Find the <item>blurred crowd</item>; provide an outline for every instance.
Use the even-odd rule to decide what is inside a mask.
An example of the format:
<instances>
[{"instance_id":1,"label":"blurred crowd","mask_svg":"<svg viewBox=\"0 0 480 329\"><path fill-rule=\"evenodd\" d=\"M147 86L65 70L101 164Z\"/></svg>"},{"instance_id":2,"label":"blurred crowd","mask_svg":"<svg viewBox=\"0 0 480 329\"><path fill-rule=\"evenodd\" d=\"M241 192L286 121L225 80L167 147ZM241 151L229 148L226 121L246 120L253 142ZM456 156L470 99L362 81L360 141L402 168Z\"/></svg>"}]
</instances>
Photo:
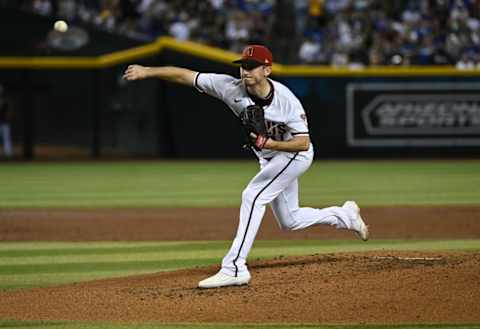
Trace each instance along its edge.
<instances>
[{"instance_id":1,"label":"blurred crowd","mask_svg":"<svg viewBox=\"0 0 480 329\"><path fill-rule=\"evenodd\" d=\"M70 22L80 21L84 23L93 24L100 28L141 39L151 40L164 35L169 35L179 40L191 40L239 52L247 42L263 42L268 36L273 16L272 10L276 0L204 0L200 1L182 0L30 0L23 2L23 8L45 15L52 15L64 18Z\"/></svg>"},{"instance_id":2,"label":"blurred crowd","mask_svg":"<svg viewBox=\"0 0 480 329\"><path fill-rule=\"evenodd\" d=\"M132 37L148 40L164 35L170 35L180 40L191 40L239 52L246 43L260 43L270 45L278 62L358 67L373 65L455 65L462 70L480 67L480 0L252 0L204 0L200 1L182 0L22 0L22 7L46 15L54 15L73 22L78 21Z\"/></svg>"},{"instance_id":3,"label":"blurred crowd","mask_svg":"<svg viewBox=\"0 0 480 329\"><path fill-rule=\"evenodd\" d=\"M394 0L390 1L374 0L314 0L309 2L306 24L303 28L305 38L300 47L299 56L300 60L307 63L322 63L338 66L345 65L354 66L377 65L456 65L459 69L473 68L480 65L480 0Z\"/></svg>"}]
</instances>

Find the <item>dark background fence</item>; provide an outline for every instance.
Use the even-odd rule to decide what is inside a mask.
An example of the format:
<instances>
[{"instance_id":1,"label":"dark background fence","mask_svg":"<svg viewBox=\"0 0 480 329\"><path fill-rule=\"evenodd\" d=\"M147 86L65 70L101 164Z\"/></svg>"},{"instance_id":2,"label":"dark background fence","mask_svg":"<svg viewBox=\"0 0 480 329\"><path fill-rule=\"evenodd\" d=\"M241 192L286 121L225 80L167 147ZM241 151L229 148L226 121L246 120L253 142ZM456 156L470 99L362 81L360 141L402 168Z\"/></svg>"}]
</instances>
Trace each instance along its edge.
<instances>
[{"instance_id":1,"label":"dark background fence","mask_svg":"<svg viewBox=\"0 0 480 329\"><path fill-rule=\"evenodd\" d=\"M23 155L27 158L35 156L35 151L47 147L53 150L76 149L79 153L95 157L116 155L170 158L234 158L251 157L241 148L244 136L235 117L222 102L188 87L157 80L126 82L120 78L127 65L120 65L106 69L68 70L0 70L1 80L16 110L12 127L15 143L24 146ZM312 140L316 147L316 158L383 157L422 157L479 156L480 122L479 78L473 77L274 77L290 87L301 100L307 112ZM149 65L177 65L205 72L216 72L239 75L235 67L168 50L156 57L142 60L138 63ZM398 111L382 120L397 120L382 128L380 112L392 106ZM377 122L377 131L367 131L365 125L370 120ZM368 119L364 113L372 103L376 106ZM414 95L421 98L405 102ZM386 97L385 102L375 103Z\"/></svg>"}]
</instances>

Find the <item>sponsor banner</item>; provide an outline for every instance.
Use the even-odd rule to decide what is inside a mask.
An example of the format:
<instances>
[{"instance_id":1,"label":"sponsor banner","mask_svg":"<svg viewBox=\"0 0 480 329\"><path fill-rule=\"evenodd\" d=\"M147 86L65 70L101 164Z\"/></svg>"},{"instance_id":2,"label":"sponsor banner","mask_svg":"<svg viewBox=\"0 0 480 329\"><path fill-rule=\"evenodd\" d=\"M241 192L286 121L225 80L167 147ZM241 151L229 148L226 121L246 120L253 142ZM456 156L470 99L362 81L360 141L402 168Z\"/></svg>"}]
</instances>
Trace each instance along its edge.
<instances>
[{"instance_id":1,"label":"sponsor banner","mask_svg":"<svg viewBox=\"0 0 480 329\"><path fill-rule=\"evenodd\" d=\"M471 146L480 145L480 83L435 83L353 83L347 85L347 143L351 146Z\"/></svg>"}]
</instances>

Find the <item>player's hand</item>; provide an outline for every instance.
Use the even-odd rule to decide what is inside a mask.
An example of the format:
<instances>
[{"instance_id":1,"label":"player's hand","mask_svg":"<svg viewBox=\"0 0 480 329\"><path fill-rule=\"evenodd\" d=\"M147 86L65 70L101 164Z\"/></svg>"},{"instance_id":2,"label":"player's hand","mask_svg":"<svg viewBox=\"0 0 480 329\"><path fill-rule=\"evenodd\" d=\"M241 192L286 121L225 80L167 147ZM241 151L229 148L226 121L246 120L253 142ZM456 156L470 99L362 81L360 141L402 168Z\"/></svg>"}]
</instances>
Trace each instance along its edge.
<instances>
[{"instance_id":1,"label":"player's hand","mask_svg":"<svg viewBox=\"0 0 480 329\"><path fill-rule=\"evenodd\" d=\"M140 65L129 65L123 76L123 79L130 81L137 80L141 80L147 78L147 74L148 68Z\"/></svg>"},{"instance_id":2,"label":"player's hand","mask_svg":"<svg viewBox=\"0 0 480 329\"><path fill-rule=\"evenodd\" d=\"M250 137L251 139L253 144L257 150L267 149L270 148L271 144L273 141L269 137L261 135L258 135L252 132L250 133Z\"/></svg>"}]
</instances>

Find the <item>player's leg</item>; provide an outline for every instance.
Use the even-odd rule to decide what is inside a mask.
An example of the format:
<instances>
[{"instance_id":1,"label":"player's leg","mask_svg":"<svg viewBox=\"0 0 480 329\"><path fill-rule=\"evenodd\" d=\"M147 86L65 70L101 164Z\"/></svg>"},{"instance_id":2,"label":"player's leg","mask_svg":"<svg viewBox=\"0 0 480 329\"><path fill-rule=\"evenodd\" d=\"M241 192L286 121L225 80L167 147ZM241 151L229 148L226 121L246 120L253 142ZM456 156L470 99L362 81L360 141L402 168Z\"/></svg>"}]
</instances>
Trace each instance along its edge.
<instances>
[{"instance_id":1,"label":"player's leg","mask_svg":"<svg viewBox=\"0 0 480 329\"><path fill-rule=\"evenodd\" d=\"M200 282L198 286L203 288L247 283L250 279L250 275L246 265L246 258L251 248L264 214L266 205L276 198L290 183L305 171L309 167L309 162L295 160L297 156L283 154L279 154L263 166L261 170L251 181L242 193L242 203L240 209L240 218L236 236L229 251L222 261L222 270L215 276Z\"/></svg>"},{"instance_id":2,"label":"player's leg","mask_svg":"<svg viewBox=\"0 0 480 329\"><path fill-rule=\"evenodd\" d=\"M286 230L299 230L314 225L329 225L334 226L339 229L347 229L351 228L353 219L350 212L342 207L331 207L319 209L315 208L305 207L300 208L298 198L298 180L294 180L285 190L280 193L276 199L271 202L271 207L274 215L280 227Z\"/></svg>"},{"instance_id":3,"label":"player's leg","mask_svg":"<svg viewBox=\"0 0 480 329\"><path fill-rule=\"evenodd\" d=\"M234 275L240 275L244 272L248 272L245 262L254 240L266 209L266 205L276 198L287 186L307 169L310 164L298 160L298 158L292 155L288 156L282 154L275 157L268 163L261 170L252 180L242 194L242 202L240 210L240 221L236 236L229 252L222 261L222 271L227 274Z\"/></svg>"},{"instance_id":4,"label":"player's leg","mask_svg":"<svg viewBox=\"0 0 480 329\"><path fill-rule=\"evenodd\" d=\"M334 226L338 229L347 229L352 230L358 234L364 240L368 239L368 230L360 216L358 206L350 200L340 207L336 206L318 209L307 207L299 207L298 194L298 181L296 178L289 186L280 193L276 199L271 202L272 211L282 229L291 230L297 230L306 228L315 225L329 225Z\"/></svg>"}]
</instances>

